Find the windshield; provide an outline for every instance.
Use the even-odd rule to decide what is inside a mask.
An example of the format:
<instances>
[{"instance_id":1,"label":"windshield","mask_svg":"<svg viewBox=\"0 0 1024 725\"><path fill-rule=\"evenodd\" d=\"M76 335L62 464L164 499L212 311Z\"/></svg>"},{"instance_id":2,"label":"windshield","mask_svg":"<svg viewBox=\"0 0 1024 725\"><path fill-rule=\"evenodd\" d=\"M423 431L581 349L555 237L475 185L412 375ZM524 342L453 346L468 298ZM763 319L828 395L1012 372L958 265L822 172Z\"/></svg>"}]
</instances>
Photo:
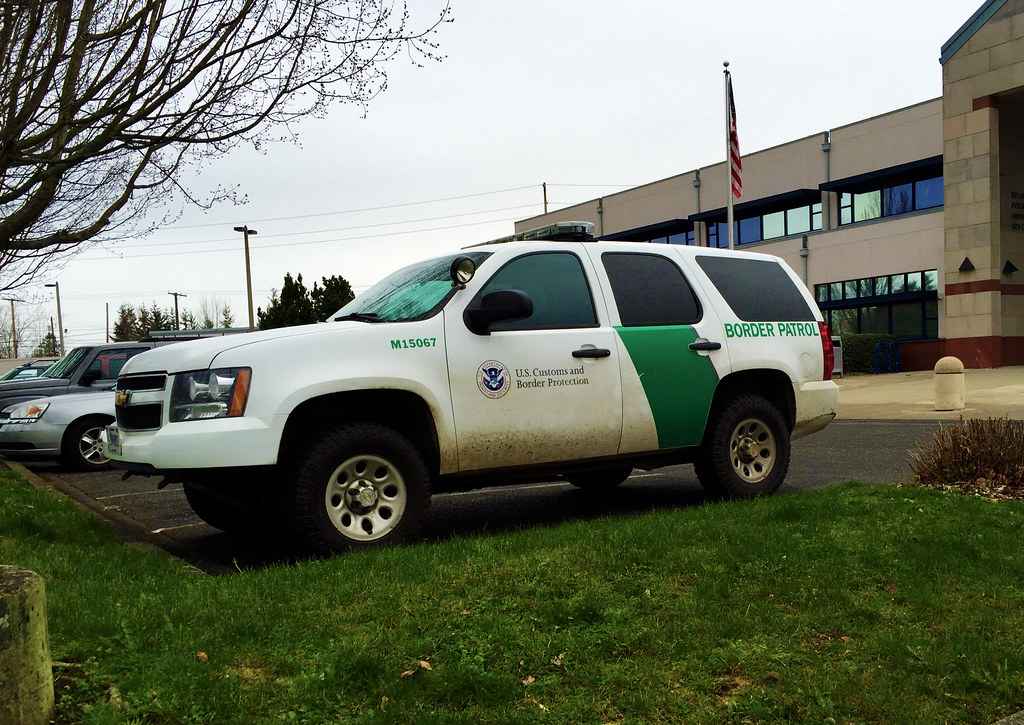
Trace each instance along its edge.
<instances>
[{"instance_id":1,"label":"windshield","mask_svg":"<svg viewBox=\"0 0 1024 725\"><path fill-rule=\"evenodd\" d=\"M43 373L43 377L56 378L70 378L76 368L88 354L92 348L85 347L74 348L62 358L54 363Z\"/></svg>"},{"instance_id":2,"label":"windshield","mask_svg":"<svg viewBox=\"0 0 1024 725\"><path fill-rule=\"evenodd\" d=\"M458 257L470 257L478 266L492 253L488 252L472 252L445 256L414 264L396 271L361 294L338 311L333 317L353 315L366 315L383 322L400 322L421 319L430 315L446 298L453 288L450 270L452 262Z\"/></svg>"}]
</instances>

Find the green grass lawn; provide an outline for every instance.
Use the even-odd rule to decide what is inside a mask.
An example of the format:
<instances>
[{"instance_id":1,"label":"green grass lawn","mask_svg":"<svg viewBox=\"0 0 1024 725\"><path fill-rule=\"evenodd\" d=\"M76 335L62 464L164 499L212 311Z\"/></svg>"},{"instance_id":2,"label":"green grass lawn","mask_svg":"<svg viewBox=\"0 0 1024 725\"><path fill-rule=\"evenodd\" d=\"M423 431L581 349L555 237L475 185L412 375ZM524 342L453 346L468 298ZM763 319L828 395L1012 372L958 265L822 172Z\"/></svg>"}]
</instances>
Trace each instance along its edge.
<instances>
[{"instance_id":1,"label":"green grass lawn","mask_svg":"<svg viewBox=\"0 0 1024 725\"><path fill-rule=\"evenodd\" d=\"M36 491L4 471L0 476L0 561L37 570L48 580L51 648L58 665L61 721L170 723L289 722L695 722L798 720L813 722L989 722L1024 705L1024 506L906 488L847 486L747 503L720 504L603 519L357 554L212 578L157 552L118 543L106 527L54 494Z\"/></svg>"}]
</instances>

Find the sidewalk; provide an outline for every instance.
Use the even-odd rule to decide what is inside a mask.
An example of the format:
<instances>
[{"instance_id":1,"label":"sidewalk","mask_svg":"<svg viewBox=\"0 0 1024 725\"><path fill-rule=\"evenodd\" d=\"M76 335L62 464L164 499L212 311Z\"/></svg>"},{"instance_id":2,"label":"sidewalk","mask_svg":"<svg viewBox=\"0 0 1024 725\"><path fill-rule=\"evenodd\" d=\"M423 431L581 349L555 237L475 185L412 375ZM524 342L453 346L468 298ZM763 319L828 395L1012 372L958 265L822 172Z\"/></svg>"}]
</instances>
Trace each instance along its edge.
<instances>
[{"instance_id":1,"label":"sidewalk","mask_svg":"<svg viewBox=\"0 0 1024 725\"><path fill-rule=\"evenodd\" d=\"M1005 417L1024 419L1024 367L1007 367L995 369L966 370L967 409L957 412L934 412L933 372L916 372L879 375L856 375L836 380L840 387L839 419L914 420L959 420L961 416L970 418Z\"/></svg>"}]
</instances>

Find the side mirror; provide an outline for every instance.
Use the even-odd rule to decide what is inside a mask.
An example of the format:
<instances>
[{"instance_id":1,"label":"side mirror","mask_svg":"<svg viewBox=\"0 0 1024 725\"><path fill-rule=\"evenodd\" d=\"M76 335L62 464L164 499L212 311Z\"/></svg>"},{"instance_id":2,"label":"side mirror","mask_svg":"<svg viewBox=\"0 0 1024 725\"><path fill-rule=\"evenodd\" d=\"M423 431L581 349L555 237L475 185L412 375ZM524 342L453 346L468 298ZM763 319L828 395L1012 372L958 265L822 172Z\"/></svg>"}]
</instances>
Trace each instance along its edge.
<instances>
[{"instance_id":1,"label":"side mirror","mask_svg":"<svg viewBox=\"0 0 1024 725\"><path fill-rule=\"evenodd\" d=\"M474 277L476 269L476 262L471 258L467 256L464 256L455 258L450 267L450 276L454 287L461 289Z\"/></svg>"},{"instance_id":2,"label":"side mirror","mask_svg":"<svg viewBox=\"0 0 1024 725\"><path fill-rule=\"evenodd\" d=\"M518 290L501 290L484 295L479 302L467 308L464 314L464 320L468 328L476 334L483 335L489 334L493 325L499 322L525 319L533 315L533 302L527 294Z\"/></svg>"}]
</instances>

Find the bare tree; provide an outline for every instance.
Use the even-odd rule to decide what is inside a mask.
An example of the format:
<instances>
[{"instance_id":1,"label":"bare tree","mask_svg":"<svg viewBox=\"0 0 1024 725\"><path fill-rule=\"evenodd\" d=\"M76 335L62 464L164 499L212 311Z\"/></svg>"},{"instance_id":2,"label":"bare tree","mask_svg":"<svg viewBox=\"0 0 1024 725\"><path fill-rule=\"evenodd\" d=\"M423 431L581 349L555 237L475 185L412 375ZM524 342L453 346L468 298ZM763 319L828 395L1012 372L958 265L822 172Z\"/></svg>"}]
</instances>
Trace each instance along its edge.
<instances>
[{"instance_id":1,"label":"bare tree","mask_svg":"<svg viewBox=\"0 0 1024 725\"><path fill-rule=\"evenodd\" d=\"M28 357L32 353L32 349L43 336L41 311L33 305L16 306L16 332L18 353L20 357ZM11 333L11 316L8 304L4 303L0 306L0 358L14 358L14 348Z\"/></svg>"},{"instance_id":2,"label":"bare tree","mask_svg":"<svg viewBox=\"0 0 1024 725\"><path fill-rule=\"evenodd\" d=\"M208 296L202 298L199 303L199 308L200 324L203 329L211 329L217 326L222 317L222 312L226 305L217 296Z\"/></svg>"},{"instance_id":3,"label":"bare tree","mask_svg":"<svg viewBox=\"0 0 1024 725\"><path fill-rule=\"evenodd\" d=\"M217 189L202 199L184 186L184 174L246 142L253 145L296 138L293 122L307 115L322 116L331 103L355 103L363 108L387 87L386 63L404 50L414 64L441 60L435 36L440 25L453 19L446 4L435 19L418 28L412 27L408 8L383 0L23 0L0 4L0 289L24 285L46 265L67 256L84 242L144 233L175 214L168 203L209 205L233 197L233 189Z\"/></svg>"}]
</instances>

